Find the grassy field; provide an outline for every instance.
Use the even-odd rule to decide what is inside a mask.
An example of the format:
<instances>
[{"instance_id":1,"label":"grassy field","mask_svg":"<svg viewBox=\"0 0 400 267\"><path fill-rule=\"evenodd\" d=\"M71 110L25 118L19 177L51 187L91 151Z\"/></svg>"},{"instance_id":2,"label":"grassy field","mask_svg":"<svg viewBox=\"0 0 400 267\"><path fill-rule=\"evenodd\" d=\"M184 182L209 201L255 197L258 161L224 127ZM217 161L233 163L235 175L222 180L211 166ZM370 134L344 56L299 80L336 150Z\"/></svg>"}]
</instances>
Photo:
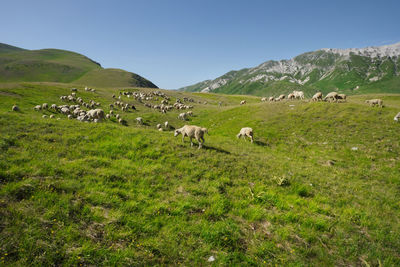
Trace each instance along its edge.
<instances>
[{"instance_id":1,"label":"grassy field","mask_svg":"<svg viewBox=\"0 0 400 267\"><path fill-rule=\"evenodd\" d=\"M68 94L71 86L59 83L20 83L16 84L0 84L0 266L24 266L75 265L79 266L178 265L195 266L199 265L332 266L400 266L400 124L395 124L392 117L400 111L400 95L360 95L350 97L347 103L311 103L298 101L275 103L261 103L258 97L207 94L164 91L172 98L187 96L195 99L194 115L187 124L200 125L209 129L204 148L199 150L180 138L174 138L172 130L159 132L154 125L168 121L176 128L185 124L176 118L180 111L174 110L164 115L126 97L122 100L136 105L137 111L119 113L127 122L127 126L119 125L113 120L100 123L83 123L55 114L61 120L41 118L43 114L51 115L50 111L33 112L33 106L44 102L62 104L58 96ZM96 88L97 92L86 92L78 86L78 96L100 102L107 113L109 104L113 102L111 95L121 89ZM255 144L234 137L244 126L253 127L255 134ZM372 108L364 104L364 99L381 97L385 103L385 108ZM134 121L137 116L143 117L145 126L136 125ZM21 112L11 112L11 105L19 104ZM248 104L239 106L241 99L246 99ZM216 261L207 262L212 255ZM146 91L154 89L131 89Z\"/></svg>"}]
</instances>

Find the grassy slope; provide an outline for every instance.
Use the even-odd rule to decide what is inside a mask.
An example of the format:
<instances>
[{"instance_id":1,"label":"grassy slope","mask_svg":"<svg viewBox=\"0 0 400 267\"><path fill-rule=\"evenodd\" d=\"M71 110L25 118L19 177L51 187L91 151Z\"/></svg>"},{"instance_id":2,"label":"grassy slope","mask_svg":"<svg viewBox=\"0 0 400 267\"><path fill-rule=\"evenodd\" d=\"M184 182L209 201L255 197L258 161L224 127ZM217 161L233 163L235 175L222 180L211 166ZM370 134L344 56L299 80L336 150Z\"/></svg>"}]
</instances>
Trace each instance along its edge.
<instances>
[{"instance_id":1,"label":"grassy slope","mask_svg":"<svg viewBox=\"0 0 400 267\"><path fill-rule=\"evenodd\" d=\"M208 105L195 104L194 115L189 123L201 125L209 128L205 149L197 150L173 136L172 132L157 132L154 126L167 120L175 127L183 125L176 118L178 111L163 114L149 110L135 102L138 112L120 113L128 122L127 128L110 121L98 124L80 123L57 114L60 120L41 119L43 112L33 112L32 106L44 102L61 104L57 97L70 91L64 84L24 84L0 85L0 249L1 263L7 265L146 265L165 264L206 265L208 257L215 256L217 265L341 265L382 264L392 266L400 264L400 231L399 212L400 164L399 125L393 122L393 117L400 109L400 95L380 95L387 105L383 109L367 107L362 101L374 96L353 96L344 104L292 102L262 103L254 97L166 92L173 97L188 95L199 101L208 100ZM79 89L78 95L101 102L105 108L112 101L111 94L116 92L99 89L94 93ZM256 141L254 145L234 137L242 126L254 127ZM142 116L149 126L136 126L133 119ZM12 103L19 103L22 112L10 112ZM277 178L286 178L290 183L285 186L277 185ZM236 105L243 97L250 103L243 106ZM332 167L325 163L329 160L336 162ZM220 100L225 104L222 108L217 105Z\"/></svg>"},{"instance_id":2,"label":"grassy slope","mask_svg":"<svg viewBox=\"0 0 400 267\"><path fill-rule=\"evenodd\" d=\"M56 82L84 84L88 86L125 87L131 86L148 87L156 87L153 83L136 74L121 70L115 69L104 69L97 63L83 55L73 52L55 49L29 50L25 50L4 44L0 44L0 82L26 82L30 81L39 82Z\"/></svg>"}]
</instances>

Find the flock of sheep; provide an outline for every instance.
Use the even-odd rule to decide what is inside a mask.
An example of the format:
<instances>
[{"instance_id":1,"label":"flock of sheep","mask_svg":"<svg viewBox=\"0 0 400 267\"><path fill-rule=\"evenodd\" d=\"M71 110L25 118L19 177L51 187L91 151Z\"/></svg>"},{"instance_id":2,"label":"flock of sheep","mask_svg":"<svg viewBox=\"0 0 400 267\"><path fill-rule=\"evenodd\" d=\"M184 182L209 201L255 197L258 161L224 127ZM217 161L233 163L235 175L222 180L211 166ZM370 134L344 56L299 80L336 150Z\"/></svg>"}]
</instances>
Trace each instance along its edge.
<instances>
[{"instance_id":1,"label":"flock of sheep","mask_svg":"<svg viewBox=\"0 0 400 267\"><path fill-rule=\"evenodd\" d=\"M133 98L146 107L154 109L164 113L173 109L182 110L193 109L193 105L184 104L187 102L196 102L191 98L184 97L183 101L177 97L175 104L170 104L170 98L164 93L160 91L154 91L149 93L137 92L120 92L117 101L109 105L110 111L106 115L103 109L99 108L101 104L92 100L86 102L80 97L76 96L78 90L72 87L70 95L60 97L60 101L71 102L75 103L70 105L60 105L44 103L33 108L37 111L44 110L51 110L67 116L70 119L76 118L77 120L87 122L98 122L105 119L110 119L114 114L114 108L119 107L122 111L137 110L134 105L121 101L122 96ZM174 136L182 135L182 142L185 137L189 137L191 146L193 146L192 138L196 139L199 145L199 149L203 147L205 133L208 133L207 128L191 125L186 125L174 131ZM322 92L318 92L311 97L311 101L322 101L337 102L340 100L346 101L346 95L335 92L330 92L324 98ZM249 138L253 144L254 139L254 133L252 128L244 126L236 136L238 138ZM297 99L301 100L305 99L303 91L294 91L288 95L286 99ZM382 99L371 99L365 101L368 105L384 107ZM277 97L261 98L261 101L281 101L285 99L286 95L282 94ZM186 121L189 116L193 116L192 110L178 114L178 119ZM167 130L171 129L167 120L163 125L157 124L156 127L159 131L163 131L163 126ZM119 113L114 116L118 122L122 124L126 124ZM142 117L136 117L137 124L144 124ZM145 101L159 101L161 97L161 103L155 105ZM394 118L395 122L400 122L400 112ZM85 87L85 91L95 92L96 89ZM21 110L17 105L13 105L12 110L17 111ZM247 104L246 100L241 100L240 105ZM49 118L56 118L53 113ZM47 119L47 114L42 116ZM117 98L114 94L112 98ZM83 110L84 107L89 110ZM203 104L207 104L206 100Z\"/></svg>"}]
</instances>

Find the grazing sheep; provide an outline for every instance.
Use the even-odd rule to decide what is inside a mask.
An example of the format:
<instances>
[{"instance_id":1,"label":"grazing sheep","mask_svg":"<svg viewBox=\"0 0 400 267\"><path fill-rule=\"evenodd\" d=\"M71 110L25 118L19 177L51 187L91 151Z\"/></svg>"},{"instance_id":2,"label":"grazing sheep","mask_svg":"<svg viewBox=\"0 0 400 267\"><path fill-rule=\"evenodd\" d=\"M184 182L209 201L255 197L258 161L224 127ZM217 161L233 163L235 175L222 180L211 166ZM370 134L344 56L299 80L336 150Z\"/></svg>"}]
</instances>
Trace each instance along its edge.
<instances>
[{"instance_id":1,"label":"grazing sheep","mask_svg":"<svg viewBox=\"0 0 400 267\"><path fill-rule=\"evenodd\" d=\"M317 101L321 100L322 102L322 93L320 92L318 92L314 94L311 100L313 101Z\"/></svg>"},{"instance_id":2,"label":"grazing sheep","mask_svg":"<svg viewBox=\"0 0 400 267\"><path fill-rule=\"evenodd\" d=\"M394 118L395 121L398 122L400 121L400 111Z\"/></svg>"},{"instance_id":3,"label":"grazing sheep","mask_svg":"<svg viewBox=\"0 0 400 267\"><path fill-rule=\"evenodd\" d=\"M142 117L137 117L136 120L137 124L143 125L141 124L143 124L143 120Z\"/></svg>"},{"instance_id":4,"label":"grazing sheep","mask_svg":"<svg viewBox=\"0 0 400 267\"><path fill-rule=\"evenodd\" d=\"M109 113L111 115L113 115L114 112L112 111L114 110L110 110Z\"/></svg>"},{"instance_id":5,"label":"grazing sheep","mask_svg":"<svg viewBox=\"0 0 400 267\"><path fill-rule=\"evenodd\" d=\"M167 120L164 124L165 128L168 129L169 127L169 122Z\"/></svg>"},{"instance_id":6,"label":"grazing sheep","mask_svg":"<svg viewBox=\"0 0 400 267\"><path fill-rule=\"evenodd\" d=\"M160 132L164 130L161 128L158 129Z\"/></svg>"},{"instance_id":7,"label":"grazing sheep","mask_svg":"<svg viewBox=\"0 0 400 267\"><path fill-rule=\"evenodd\" d=\"M54 110L57 110L57 105L56 104L52 104L50 108Z\"/></svg>"},{"instance_id":8,"label":"grazing sheep","mask_svg":"<svg viewBox=\"0 0 400 267\"><path fill-rule=\"evenodd\" d=\"M193 112L191 111L189 111L185 113L189 116L193 116Z\"/></svg>"},{"instance_id":9,"label":"grazing sheep","mask_svg":"<svg viewBox=\"0 0 400 267\"><path fill-rule=\"evenodd\" d=\"M66 115L70 113L70 112L69 108L65 107L62 107L61 109L61 113L65 114Z\"/></svg>"},{"instance_id":10,"label":"grazing sheep","mask_svg":"<svg viewBox=\"0 0 400 267\"><path fill-rule=\"evenodd\" d=\"M381 107L383 107L383 101L380 99L372 99L370 100L366 100L365 103L367 103L371 106L373 106L377 105Z\"/></svg>"},{"instance_id":11,"label":"grazing sheep","mask_svg":"<svg viewBox=\"0 0 400 267\"><path fill-rule=\"evenodd\" d=\"M42 106L40 105L36 105L34 108L34 110L38 111L42 109Z\"/></svg>"},{"instance_id":12,"label":"grazing sheep","mask_svg":"<svg viewBox=\"0 0 400 267\"><path fill-rule=\"evenodd\" d=\"M106 119L110 119L110 114L106 114Z\"/></svg>"},{"instance_id":13,"label":"grazing sheep","mask_svg":"<svg viewBox=\"0 0 400 267\"><path fill-rule=\"evenodd\" d=\"M347 98L346 94L338 94L337 99L340 100L344 100L342 101L346 102L346 98Z\"/></svg>"},{"instance_id":14,"label":"grazing sheep","mask_svg":"<svg viewBox=\"0 0 400 267\"><path fill-rule=\"evenodd\" d=\"M245 127L240 130L239 134L237 134L237 138L239 138L243 136L246 141L246 136L250 138L251 139L251 143L253 143L254 136L253 133L253 129L248 127Z\"/></svg>"},{"instance_id":15,"label":"grazing sheep","mask_svg":"<svg viewBox=\"0 0 400 267\"><path fill-rule=\"evenodd\" d=\"M285 99L285 95L283 94L282 94L278 97L278 101L282 101L281 100Z\"/></svg>"},{"instance_id":16,"label":"grazing sheep","mask_svg":"<svg viewBox=\"0 0 400 267\"><path fill-rule=\"evenodd\" d=\"M331 92L327 94L323 100L325 101L329 100L329 102L333 101L337 101L338 97L338 93L336 92Z\"/></svg>"},{"instance_id":17,"label":"grazing sheep","mask_svg":"<svg viewBox=\"0 0 400 267\"><path fill-rule=\"evenodd\" d=\"M189 125L185 125L181 128L177 129L174 131L174 135L175 137L179 135L180 134L182 134L182 140L184 143L184 137L187 136L191 139L190 140L191 146L193 146L192 138L194 138L198 141L199 145L198 149L200 149L205 141L204 138L204 134L209 132L208 131L206 128L198 127L200 126Z\"/></svg>"},{"instance_id":18,"label":"grazing sheep","mask_svg":"<svg viewBox=\"0 0 400 267\"><path fill-rule=\"evenodd\" d=\"M263 102L267 101L267 98L266 97L262 97L261 100Z\"/></svg>"},{"instance_id":19,"label":"grazing sheep","mask_svg":"<svg viewBox=\"0 0 400 267\"><path fill-rule=\"evenodd\" d=\"M73 92L77 92L77 88L71 88L72 93Z\"/></svg>"},{"instance_id":20,"label":"grazing sheep","mask_svg":"<svg viewBox=\"0 0 400 267\"><path fill-rule=\"evenodd\" d=\"M55 114L54 116L53 114L48 117L51 119L55 118Z\"/></svg>"},{"instance_id":21,"label":"grazing sheep","mask_svg":"<svg viewBox=\"0 0 400 267\"><path fill-rule=\"evenodd\" d=\"M246 100L242 100L240 103L240 105L243 105L247 103Z\"/></svg>"},{"instance_id":22,"label":"grazing sheep","mask_svg":"<svg viewBox=\"0 0 400 267\"><path fill-rule=\"evenodd\" d=\"M18 106L15 104L12 106L12 111L19 111L20 110Z\"/></svg>"},{"instance_id":23,"label":"grazing sheep","mask_svg":"<svg viewBox=\"0 0 400 267\"><path fill-rule=\"evenodd\" d=\"M187 119L186 115L187 117L187 114L185 113L181 113L178 115L178 119L186 121Z\"/></svg>"},{"instance_id":24,"label":"grazing sheep","mask_svg":"<svg viewBox=\"0 0 400 267\"><path fill-rule=\"evenodd\" d=\"M119 114L116 114L116 119L119 120L121 118Z\"/></svg>"},{"instance_id":25,"label":"grazing sheep","mask_svg":"<svg viewBox=\"0 0 400 267\"><path fill-rule=\"evenodd\" d=\"M48 107L48 104L47 103L43 103L42 105L42 109L45 110L46 109L47 111Z\"/></svg>"},{"instance_id":26,"label":"grazing sheep","mask_svg":"<svg viewBox=\"0 0 400 267\"><path fill-rule=\"evenodd\" d=\"M158 129L162 128L161 124L158 124L156 125L157 129Z\"/></svg>"},{"instance_id":27,"label":"grazing sheep","mask_svg":"<svg viewBox=\"0 0 400 267\"><path fill-rule=\"evenodd\" d=\"M293 91L293 93L296 99L304 99L304 92L302 91Z\"/></svg>"},{"instance_id":28,"label":"grazing sheep","mask_svg":"<svg viewBox=\"0 0 400 267\"><path fill-rule=\"evenodd\" d=\"M268 98L268 101L273 102L274 100L274 96L273 98L272 96Z\"/></svg>"},{"instance_id":29,"label":"grazing sheep","mask_svg":"<svg viewBox=\"0 0 400 267\"><path fill-rule=\"evenodd\" d=\"M105 114L103 110L101 109L94 109L87 111L87 115L92 119L96 119L100 120L105 118Z\"/></svg>"},{"instance_id":30,"label":"grazing sheep","mask_svg":"<svg viewBox=\"0 0 400 267\"><path fill-rule=\"evenodd\" d=\"M293 100L291 99L295 99L295 97L294 93L290 93L290 95L289 93L287 98Z\"/></svg>"},{"instance_id":31,"label":"grazing sheep","mask_svg":"<svg viewBox=\"0 0 400 267\"><path fill-rule=\"evenodd\" d=\"M68 115L67 118L69 119L73 119L73 116L72 115Z\"/></svg>"},{"instance_id":32,"label":"grazing sheep","mask_svg":"<svg viewBox=\"0 0 400 267\"><path fill-rule=\"evenodd\" d=\"M48 116L47 115L43 115L42 118L47 118Z\"/></svg>"}]
</instances>

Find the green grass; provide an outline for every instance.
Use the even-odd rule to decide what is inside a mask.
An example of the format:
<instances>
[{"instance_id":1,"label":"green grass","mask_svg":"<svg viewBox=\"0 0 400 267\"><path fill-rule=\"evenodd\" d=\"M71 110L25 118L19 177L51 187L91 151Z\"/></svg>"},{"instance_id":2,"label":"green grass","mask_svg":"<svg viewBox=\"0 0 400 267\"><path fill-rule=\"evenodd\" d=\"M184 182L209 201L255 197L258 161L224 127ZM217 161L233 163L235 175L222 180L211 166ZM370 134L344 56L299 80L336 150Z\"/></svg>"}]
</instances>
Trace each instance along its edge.
<instances>
[{"instance_id":1,"label":"green grass","mask_svg":"<svg viewBox=\"0 0 400 267\"><path fill-rule=\"evenodd\" d=\"M61 104L59 96L69 93L70 85L46 83L22 83L18 84L1 84L0 90L0 264L7 266L88 265L206 265L211 254L216 258L214 265L275 265L306 266L371 265L396 266L400 264L400 232L399 213L400 163L399 124L393 123L393 116L400 110L400 95L362 95L350 97L348 103L311 103L295 101L276 103L262 103L255 97L165 91L172 98L187 96L197 100L189 123L209 128L204 149L200 150L174 137L172 131L157 132L155 125L167 120L176 128L185 124L176 118L180 111L174 111L164 114L151 110L128 98L122 100L135 104L138 111L126 113L118 111L129 124L124 126L108 121L97 124L81 123L56 114L60 120L42 119L49 111L34 112L32 107L43 102ZM107 112L112 94L119 91L100 88L94 93L85 91L79 86L78 96L99 101ZM244 125L255 130L255 144L234 137ZM364 104L364 99L383 98L386 108L372 108ZM143 117L148 126L137 126L134 121L137 116ZM19 104L21 112L11 112L11 105ZM239 106L241 99L246 99L248 104ZM147 91L153 89L130 89Z\"/></svg>"}]
</instances>

